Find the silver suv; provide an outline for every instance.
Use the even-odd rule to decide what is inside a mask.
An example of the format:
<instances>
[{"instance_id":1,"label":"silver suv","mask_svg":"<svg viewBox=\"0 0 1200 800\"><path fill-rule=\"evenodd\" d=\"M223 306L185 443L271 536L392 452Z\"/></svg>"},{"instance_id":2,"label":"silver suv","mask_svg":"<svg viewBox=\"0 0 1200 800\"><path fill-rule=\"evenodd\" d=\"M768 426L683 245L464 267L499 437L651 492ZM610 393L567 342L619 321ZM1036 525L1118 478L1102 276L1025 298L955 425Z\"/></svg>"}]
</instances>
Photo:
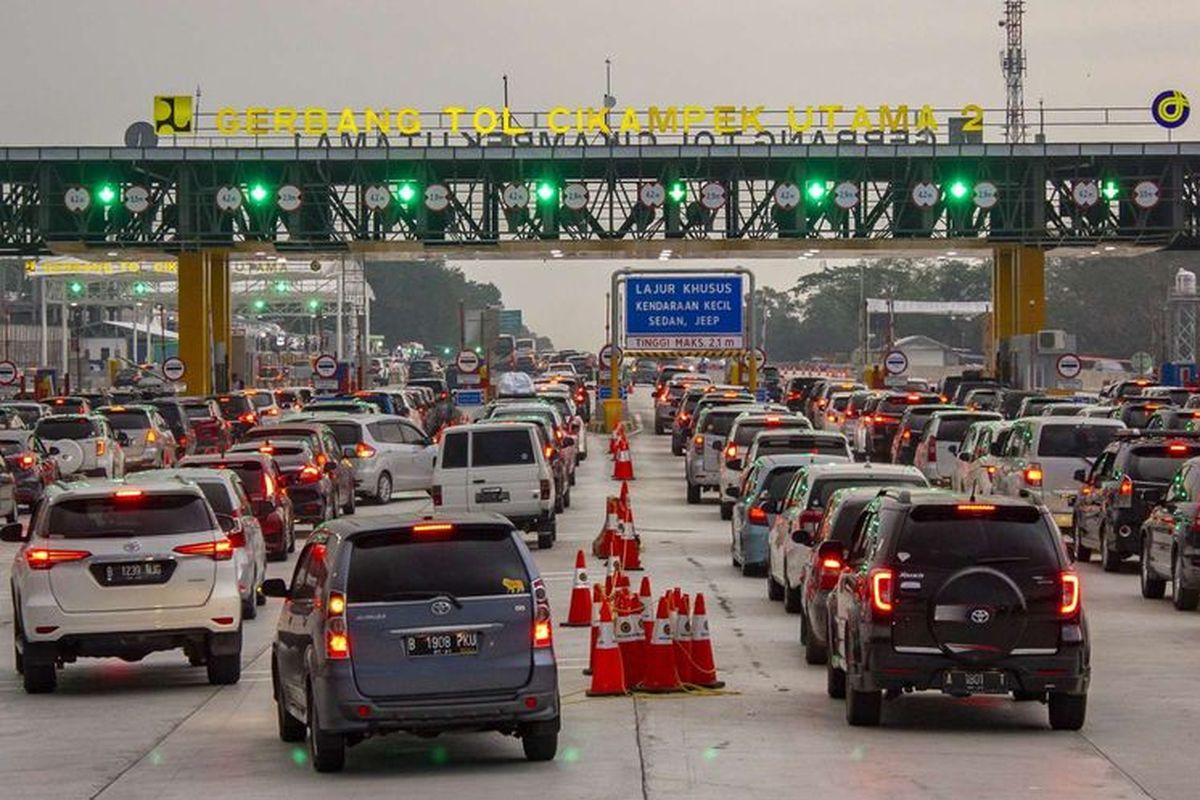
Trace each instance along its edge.
<instances>
[{"instance_id":1,"label":"silver suv","mask_svg":"<svg viewBox=\"0 0 1200 800\"><path fill-rule=\"evenodd\" d=\"M263 587L267 596L287 598L280 615L271 663L279 736L285 742L308 740L311 762L318 772L338 771L344 766L346 746L371 736L403 731L429 736L452 730L491 730L521 737L527 759L540 762L554 758L560 726L560 704L548 595L531 556L513 525L495 513L448 516L402 517L331 521L313 533L299 558L290 586L279 579L268 580Z\"/></svg>"}]
</instances>

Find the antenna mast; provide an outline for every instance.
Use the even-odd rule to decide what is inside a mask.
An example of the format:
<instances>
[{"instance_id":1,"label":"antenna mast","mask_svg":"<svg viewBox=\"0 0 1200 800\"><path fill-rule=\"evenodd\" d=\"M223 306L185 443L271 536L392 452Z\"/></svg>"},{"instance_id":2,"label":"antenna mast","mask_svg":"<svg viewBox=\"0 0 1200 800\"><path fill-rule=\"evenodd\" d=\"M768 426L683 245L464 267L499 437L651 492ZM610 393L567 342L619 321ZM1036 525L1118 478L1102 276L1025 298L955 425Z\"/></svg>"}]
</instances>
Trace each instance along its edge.
<instances>
[{"instance_id":1,"label":"antenna mast","mask_svg":"<svg viewBox=\"0 0 1200 800\"><path fill-rule=\"evenodd\" d=\"M1024 101L1024 77L1027 71L1026 54L1023 45L1022 22L1025 6L1025 0L1004 0L1005 17L998 24L1006 30L1006 48L1001 54L1001 64L1006 86L1005 140L1010 143L1023 143L1026 139L1026 127Z\"/></svg>"}]
</instances>

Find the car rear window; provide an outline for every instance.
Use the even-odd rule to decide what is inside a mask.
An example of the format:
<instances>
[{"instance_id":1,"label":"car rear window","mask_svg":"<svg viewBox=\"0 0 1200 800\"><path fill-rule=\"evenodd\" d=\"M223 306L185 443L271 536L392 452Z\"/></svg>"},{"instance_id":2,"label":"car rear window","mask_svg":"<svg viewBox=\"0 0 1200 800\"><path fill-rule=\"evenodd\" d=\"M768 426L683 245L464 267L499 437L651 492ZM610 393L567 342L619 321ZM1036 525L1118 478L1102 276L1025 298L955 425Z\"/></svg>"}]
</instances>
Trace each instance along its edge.
<instances>
[{"instance_id":1,"label":"car rear window","mask_svg":"<svg viewBox=\"0 0 1200 800\"><path fill-rule=\"evenodd\" d=\"M755 436L763 430L781 430L789 428L808 429L807 425L800 421L792 420L769 422L765 421L745 422L738 424L734 442L740 446L746 446L753 442Z\"/></svg>"},{"instance_id":2,"label":"car rear window","mask_svg":"<svg viewBox=\"0 0 1200 800\"><path fill-rule=\"evenodd\" d=\"M0 440L0 455L7 456L14 455L25 452L26 448L22 442L18 441L4 440Z\"/></svg>"},{"instance_id":3,"label":"car rear window","mask_svg":"<svg viewBox=\"0 0 1200 800\"><path fill-rule=\"evenodd\" d=\"M704 426L699 432L703 434L711 434L726 437L732 427L734 421L740 412L736 413L711 413L706 416Z\"/></svg>"},{"instance_id":4,"label":"car rear window","mask_svg":"<svg viewBox=\"0 0 1200 800\"><path fill-rule=\"evenodd\" d=\"M253 447L239 446L230 452L245 452L250 451L262 453L271 456L281 468L288 469L305 465L312 459L312 452L305 442L288 442L284 439L273 440L268 444Z\"/></svg>"},{"instance_id":5,"label":"car rear window","mask_svg":"<svg viewBox=\"0 0 1200 800\"><path fill-rule=\"evenodd\" d=\"M770 500L779 500L785 497L799 465L790 465L773 469L767 477L763 492Z\"/></svg>"},{"instance_id":6,"label":"car rear window","mask_svg":"<svg viewBox=\"0 0 1200 800\"><path fill-rule=\"evenodd\" d=\"M852 544L853 536L858 518L869 502L871 498L863 498L843 502L836 510L836 514L828 531L828 536L827 540L840 542L848 546Z\"/></svg>"},{"instance_id":7,"label":"car rear window","mask_svg":"<svg viewBox=\"0 0 1200 800\"><path fill-rule=\"evenodd\" d=\"M115 430L144 430L151 427L148 414L143 411L131 411L101 411Z\"/></svg>"},{"instance_id":8,"label":"car rear window","mask_svg":"<svg viewBox=\"0 0 1200 800\"><path fill-rule=\"evenodd\" d=\"M173 427L178 427L181 423L181 416L178 405L170 404L155 405L156 409L166 422Z\"/></svg>"},{"instance_id":9,"label":"car rear window","mask_svg":"<svg viewBox=\"0 0 1200 800\"><path fill-rule=\"evenodd\" d=\"M443 441L441 466L446 469L463 468L467 466L468 433L462 433L447 433Z\"/></svg>"},{"instance_id":10,"label":"car rear window","mask_svg":"<svg viewBox=\"0 0 1200 800\"><path fill-rule=\"evenodd\" d=\"M1057 402L1054 398L1038 398L1029 400L1025 403L1024 416L1039 416L1046 407Z\"/></svg>"},{"instance_id":11,"label":"car rear window","mask_svg":"<svg viewBox=\"0 0 1200 800\"><path fill-rule=\"evenodd\" d=\"M823 508L827 506L830 498L835 492L841 489L863 487L926 486L925 481L915 476L894 476L890 477L880 476L852 476L833 478L817 478L813 483L809 501L809 508Z\"/></svg>"},{"instance_id":12,"label":"car rear window","mask_svg":"<svg viewBox=\"0 0 1200 800\"><path fill-rule=\"evenodd\" d=\"M846 446L845 441L826 437L797 437L772 437L760 440L756 454L760 456L780 454L824 454L846 456Z\"/></svg>"},{"instance_id":13,"label":"car rear window","mask_svg":"<svg viewBox=\"0 0 1200 800\"><path fill-rule=\"evenodd\" d=\"M248 461L234 461L203 463L192 464L185 461L180 464L186 467L221 470L228 469L239 477L247 494L253 498L261 498L265 492L263 477L263 466L257 461L246 460Z\"/></svg>"},{"instance_id":14,"label":"car rear window","mask_svg":"<svg viewBox=\"0 0 1200 800\"><path fill-rule=\"evenodd\" d=\"M184 406L185 412L190 420L210 420L214 419L209 406L205 405L189 405Z\"/></svg>"},{"instance_id":15,"label":"car rear window","mask_svg":"<svg viewBox=\"0 0 1200 800\"><path fill-rule=\"evenodd\" d=\"M248 411L252 410L249 400L243 396L231 396L219 396L216 401L222 412L227 417L236 417Z\"/></svg>"},{"instance_id":16,"label":"car rear window","mask_svg":"<svg viewBox=\"0 0 1200 800\"><path fill-rule=\"evenodd\" d=\"M1151 416L1157 411L1159 406L1134 405L1130 404L1125 406L1122 412L1121 417L1122 421L1129 427L1139 428L1146 427Z\"/></svg>"},{"instance_id":17,"label":"car rear window","mask_svg":"<svg viewBox=\"0 0 1200 800\"><path fill-rule=\"evenodd\" d=\"M531 439L525 429L510 430L475 431L472 436L472 466L477 467L532 464L536 461Z\"/></svg>"},{"instance_id":18,"label":"car rear window","mask_svg":"<svg viewBox=\"0 0 1200 800\"><path fill-rule=\"evenodd\" d=\"M255 393L248 396L249 401L256 410L270 406L274 404L274 400L272 395L263 391L262 393Z\"/></svg>"},{"instance_id":19,"label":"car rear window","mask_svg":"<svg viewBox=\"0 0 1200 800\"><path fill-rule=\"evenodd\" d=\"M1134 448L1130 454L1125 470L1133 480L1164 483L1168 483L1186 460L1200 456L1200 444L1193 443L1155 446L1141 446Z\"/></svg>"},{"instance_id":20,"label":"car rear window","mask_svg":"<svg viewBox=\"0 0 1200 800\"><path fill-rule=\"evenodd\" d=\"M40 420L37 424L36 431L39 438L50 441L67 439L74 440L81 440L93 438L99 435L94 424L91 420L83 418L61 420L47 419Z\"/></svg>"},{"instance_id":21,"label":"car rear window","mask_svg":"<svg viewBox=\"0 0 1200 800\"><path fill-rule=\"evenodd\" d=\"M882 413L895 414L901 414L911 406L938 402L940 396L932 394L915 394L911 395L894 395L886 396L879 404L877 410Z\"/></svg>"},{"instance_id":22,"label":"car rear window","mask_svg":"<svg viewBox=\"0 0 1200 800\"><path fill-rule=\"evenodd\" d=\"M49 537L66 539L172 535L209 531L214 524L205 501L200 497L188 494L148 494L134 497L96 497L69 499L53 504L50 508L45 529Z\"/></svg>"},{"instance_id":23,"label":"car rear window","mask_svg":"<svg viewBox=\"0 0 1200 800\"><path fill-rule=\"evenodd\" d=\"M1046 425L1041 430L1037 451L1038 457L1094 458L1099 455L1115 437L1119 427L1115 425Z\"/></svg>"},{"instance_id":24,"label":"car rear window","mask_svg":"<svg viewBox=\"0 0 1200 800\"><path fill-rule=\"evenodd\" d=\"M1032 506L1022 507L998 506L995 512L984 515L975 512L963 513L949 505L918 507L912 510L903 526L896 548L897 556L905 565L928 568L953 569L972 565L1011 564L1026 567L1057 569L1059 562L1054 539L1038 509Z\"/></svg>"},{"instance_id":25,"label":"car rear window","mask_svg":"<svg viewBox=\"0 0 1200 800\"><path fill-rule=\"evenodd\" d=\"M956 442L961 441L968 427L972 424L981 420L998 419L998 417L987 417L976 415L964 415L952 417L940 417L938 422L937 435L938 440L944 442Z\"/></svg>"},{"instance_id":26,"label":"car rear window","mask_svg":"<svg viewBox=\"0 0 1200 800\"><path fill-rule=\"evenodd\" d=\"M447 594L455 598L509 595L516 582L529 591L529 576L509 529L498 527L467 527L431 534L389 531L357 536L353 540L347 580L347 600L352 603L383 602L417 599L422 595Z\"/></svg>"},{"instance_id":27,"label":"car rear window","mask_svg":"<svg viewBox=\"0 0 1200 800\"><path fill-rule=\"evenodd\" d=\"M226 486L221 482L212 480L202 481L198 480L194 482L199 487L215 513L227 515L231 515L234 510L232 499Z\"/></svg>"},{"instance_id":28,"label":"car rear window","mask_svg":"<svg viewBox=\"0 0 1200 800\"><path fill-rule=\"evenodd\" d=\"M843 395L832 398L831 407L834 410L841 411L845 410L849 401L850 397L849 395Z\"/></svg>"},{"instance_id":29,"label":"car rear window","mask_svg":"<svg viewBox=\"0 0 1200 800\"><path fill-rule=\"evenodd\" d=\"M362 441L362 427L359 423L330 421L325 423L332 431L335 438L340 446L352 446Z\"/></svg>"}]
</instances>

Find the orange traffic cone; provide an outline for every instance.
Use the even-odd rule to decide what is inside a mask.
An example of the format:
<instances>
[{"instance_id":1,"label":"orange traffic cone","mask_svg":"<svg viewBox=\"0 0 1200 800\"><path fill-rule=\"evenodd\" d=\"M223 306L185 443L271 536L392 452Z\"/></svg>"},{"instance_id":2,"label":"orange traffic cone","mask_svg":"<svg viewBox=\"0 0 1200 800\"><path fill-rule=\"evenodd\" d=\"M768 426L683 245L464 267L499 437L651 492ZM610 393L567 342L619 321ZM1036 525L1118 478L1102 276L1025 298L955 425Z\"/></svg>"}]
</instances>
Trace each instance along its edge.
<instances>
[{"instance_id":1,"label":"orange traffic cone","mask_svg":"<svg viewBox=\"0 0 1200 800\"><path fill-rule=\"evenodd\" d=\"M642 623L645 642L650 640L654 625L655 615L652 597L651 583L648 576L643 576L639 590L639 599L643 607L642 616Z\"/></svg>"},{"instance_id":2,"label":"orange traffic cone","mask_svg":"<svg viewBox=\"0 0 1200 800\"><path fill-rule=\"evenodd\" d=\"M622 566L620 557L615 554L607 560L607 569L604 588L604 593L607 598L613 595L619 577L622 571Z\"/></svg>"},{"instance_id":3,"label":"orange traffic cone","mask_svg":"<svg viewBox=\"0 0 1200 800\"><path fill-rule=\"evenodd\" d=\"M630 508L629 489L627 482L622 482L619 497L619 512L622 516L623 520L626 513L627 514Z\"/></svg>"},{"instance_id":4,"label":"orange traffic cone","mask_svg":"<svg viewBox=\"0 0 1200 800\"><path fill-rule=\"evenodd\" d=\"M616 587L619 589L631 590L631 581L629 576L623 571L616 577Z\"/></svg>"},{"instance_id":5,"label":"orange traffic cone","mask_svg":"<svg viewBox=\"0 0 1200 800\"><path fill-rule=\"evenodd\" d=\"M589 696L601 696L622 695L627 693L622 657L614 630L612 611L609 603L604 602L601 607L597 641L593 649L593 666L591 688L585 693Z\"/></svg>"},{"instance_id":6,"label":"orange traffic cone","mask_svg":"<svg viewBox=\"0 0 1200 800\"><path fill-rule=\"evenodd\" d=\"M627 590L621 589L617 597L616 604L617 620L616 635L622 659L627 687L632 687L640 683L644 669L644 658L645 640L641 624L642 605L638 597Z\"/></svg>"},{"instance_id":7,"label":"orange traffic cone","mask_svg":"<svg viewBox=\"0 0 1200 800\"><path fill-rule=\"evenodd\" d=\"M600 533L593 543L593 555L599 558L609 559L618 543L617 536L617 529L620 519L620 515L618 507L619 501L617 497L609 496L606 501L606 514L602 529Z\"/></svg>"},{"instance_id":8,"label":"orange traffic cone","mask_svg":"<svg viewBox=\"0 0 1200 800\"><path fill-rule=\"evenodd\" d=\"M619 421L610 434L609 450L610 458L615 458L619 443L623 436L623 423Z\"/></svg>"},{"instance_id":9,"label":"orange traffic cone","mask_svg":"<svg viewBox=\"0 0 1200 800\"><path fill-rule=\"evenodd\" d=\"M594 583L592 589L592 606L589 657L588 667L583 670L583 675L588 675L592 674L592 664L598 633L601 606L605 601L605 597L603 587L598 583Z\"/></svg>"},{"instance_id":10,"label":"orange traffic cone","mask_svg":"<svg viewBox=\"0 0 1200 800\"><path fill-rule=\"evenodd\" d=\"M632 460L627 440L622 439L619 443L615 458L612 479L625 481L634 480L634 476Z\"/></svg>"},{"instance_id":11,"label":"orange traffic cone","mask_svg":"<svg viewBox=\"0 0 1200 800\"><path fill-rule=\"evenodd\" d=\"M619 512L622 524L620 530L622 537L618 547L618 552L622 553L623 568L627 570L638 571L642 569L640 561L640 540L636 533L631 507L628 503L627 483L623 482L621 500L619 504Z\"/></svg>"},{"instance_id":12,"label":"orange traffic cone","mask_svg":"<svg viewBox=\"0 0 1200 800\"><path fill-rule=\"evenodd\" d=\"M665 596L660 598L653 630L645 654L645 668L642 680L637 688L649 692L669 692L678 691L682 688L677 674L669 615L668 601Z\"/></svg>"},{"instance_id":13,"label":"orange traffic cone","mask_svg":"<svg viewBox=\"0 0 1200 800\"><path fill-rule=\"evenodd\" d=\"M568 618L562 625L568 627L582 627L591 625L592 617L592 609L584 550L580 549L577 554L574 579Z\"/></svg>"},{"instance_id":14,"label":"orange traffic cone","mask_svg":"<svg viewBox=\"0 0 1200 800\"><path fill-rule=\"evenodd\" d=\"M714 689L723 687L725 683L716 679L716 670L703 593L697 593L691 628L692 643L691 652L692 673L690 683L696 686Z\"/></svg>"},{"instance_id":15,"label":"orange traffic cone","mask_svg":"<svg viewBox=\"0 0 1200 800\"><path fill-rule=\"evenodd\" d=\"M691 649L692 644L691 627L690 600L688 594L681 594L676 619L676 624L672 632L677 671L681 683L688 684L693 682L692 658Z\"/></svg>"}]
</instances>

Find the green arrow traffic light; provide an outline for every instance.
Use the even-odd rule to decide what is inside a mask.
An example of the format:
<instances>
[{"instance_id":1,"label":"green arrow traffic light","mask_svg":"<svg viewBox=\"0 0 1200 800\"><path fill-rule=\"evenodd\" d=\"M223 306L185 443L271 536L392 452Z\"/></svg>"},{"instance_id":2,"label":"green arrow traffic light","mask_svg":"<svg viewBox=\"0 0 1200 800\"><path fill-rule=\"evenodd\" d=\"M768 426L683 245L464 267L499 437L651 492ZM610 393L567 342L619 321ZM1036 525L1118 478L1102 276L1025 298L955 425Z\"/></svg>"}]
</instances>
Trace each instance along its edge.
<instances>
[{"instance_id":1,"label":"green arrow traffic light","mask_svg":"<svg viewBox=\"0 0 1200 800\"><path fill-rule=\"evenodd\" d=\"M265 310L267 304L265 300L260 298L254 300L252 304L253 309L257 312L261 312Z\"/></svg>"},{"instance_id":2,"label":"green arrow traffic light","mask_svg":"<svg viewBox=\"0 0 1200 800\"><path fill-rule=\"evenodd\" d=\"M1105 180L1102 185L1101 192L1104 198L1110 202L1116 200L1119 195L1119 185L1117 181L1113 180Z\"/></svg>"},{"instance_id":3,"label":"green arrow traffic light","mask_svg":"<svg viewBox=\"0 0 1200 800\"><path fill-rule=\"evenodd\" d=\"M684 183L679 181L676 181L671 184L668 190L668 197L675 203L682 203L686 197L686 189Z\"/></svg>"}]
</instances>

